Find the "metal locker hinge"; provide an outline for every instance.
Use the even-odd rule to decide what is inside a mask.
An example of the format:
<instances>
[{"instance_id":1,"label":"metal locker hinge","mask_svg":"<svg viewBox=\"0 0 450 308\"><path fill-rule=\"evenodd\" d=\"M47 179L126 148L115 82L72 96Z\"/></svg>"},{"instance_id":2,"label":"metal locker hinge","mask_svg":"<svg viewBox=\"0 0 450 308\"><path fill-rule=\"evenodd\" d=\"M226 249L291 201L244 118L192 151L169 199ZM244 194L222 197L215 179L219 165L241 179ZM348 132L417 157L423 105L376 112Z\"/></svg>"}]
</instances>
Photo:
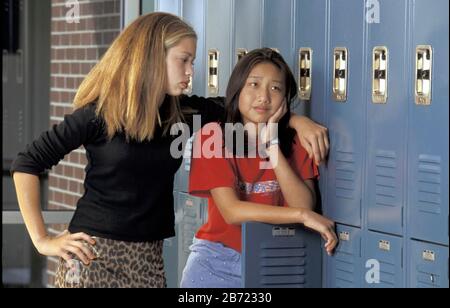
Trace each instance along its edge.
<instances>
[{"instance_id":1,"label":"metal locker hinge","mask_svg":"<svg viewBox=\"0 0 450 308\"><path fill-rule=\"evenodd\" d=\"M219 91L219 77L218 73L219 65L219 51L215 49L210 49L208 52L208 91L210 95L218 95Z\"/></svg>"},{"instance_id":2,"label":"metal locker hinge","mask_svg":"<svg viewBox=\"0 0 450 308\"><path fill-rule=\"evenodd\" d=\"M248 50L244 48L238 48L236 54L236 63L238 63L244 55L245 56L248 52Z\"/></svg>"},{"instance_id":3,"label":"metal locker hinge","mask_svg":"<svg viewBox=\"0 0 450 308\"><path fill-rule=\"evenodd\" d=\"M416 54L415 61L416 65L415 78L415 103L418 105L431 105L432 79L432 47L429 45L418 45L416 48Z\"/></svg>"},{"instance_id":4,"label":"metal locker hinge","mask_svg":"<svg viewBox=\"0 0 450 308\"><path fill-rule=\"evenodd\" d=\"M348 53L347 48L343 47L335 47L333 55L333 62L334 66L333 71L333 97L335 101L341 102L345 102L347 99L347 90L348 68Z\"/></svg>"},{"instance_id":5,"label":"metal locker hinge","mask_svg":"<svg viewBox=\"0 0 450 308\"><path fill-rule=\"evenodd\" d=\"M373 48L372 71L372 102L379 104L385 104L387 100L388 74L388 49L384 46L377 46Z\"/></svg>"},{"instance_id":6,"label":"metal locker hinge","mask_svg":"<svg viewBox=\"0 0 450 308\"><path fill-rule=\"evenodd\" d=\"M299 74L298 78L299 88L299 98L302 100L311 100L312 82L312 48L300 48L299 53Z\"/></svg>"},{"instance_id":7,"label":"metal locker hinge","mask_svg":"<svg viewBox=\"0 0 450 308\"><path fill-rule=\"evenodd\" d=\"M275 48L269 48L278 53L280 53L280 50L279 49L274 47Z\"/></svg>"}]
</instances>

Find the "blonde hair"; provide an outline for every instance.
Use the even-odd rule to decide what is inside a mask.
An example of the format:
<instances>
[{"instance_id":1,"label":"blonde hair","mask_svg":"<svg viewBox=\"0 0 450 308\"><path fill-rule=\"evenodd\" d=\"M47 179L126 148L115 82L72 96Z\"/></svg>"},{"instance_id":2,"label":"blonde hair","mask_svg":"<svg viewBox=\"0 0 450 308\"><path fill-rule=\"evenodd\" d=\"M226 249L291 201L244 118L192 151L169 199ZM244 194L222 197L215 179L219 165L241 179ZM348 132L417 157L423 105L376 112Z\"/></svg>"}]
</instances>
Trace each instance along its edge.
<instances>
[{"instance_id":1,"label":"blonde hair","mask_svg":"<svg viewBox=\"0 0 450 308\"><path fill-rule=\"evenodd\" d=\"M118 132L124 132L127 137L139 141L149 140L153 139L157 125L160 121L159 114L159 108L166 96L167 71L166 66L166 56L169 49L175 46L185 37L197 38L194 29L177 16L165 13L152 13L140 17L131 24L117 37L101 59L84 79L79 88L74 100L74 104L76 109L97 101L96 113L104 119L107 129L107 134L110 139ZM177 97L172 97L170 104L170 115L164 122L164 135L172 125L182 120L182 115Z\"/></svg>"}]
</instances>

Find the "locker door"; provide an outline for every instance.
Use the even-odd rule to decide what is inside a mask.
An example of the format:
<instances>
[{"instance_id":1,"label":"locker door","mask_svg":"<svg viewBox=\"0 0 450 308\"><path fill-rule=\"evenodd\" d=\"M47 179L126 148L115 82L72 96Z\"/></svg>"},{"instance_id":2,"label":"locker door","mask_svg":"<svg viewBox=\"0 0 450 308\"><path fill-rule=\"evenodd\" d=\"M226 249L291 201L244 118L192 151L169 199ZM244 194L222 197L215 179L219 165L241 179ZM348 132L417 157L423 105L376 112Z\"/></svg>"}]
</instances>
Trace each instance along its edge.
<instances>
[{"instance_id":1,"label":"locker door","mask_svg":"<svg viewBox=\"0 0 450 308\"><path fill-rule=\"evenodd\" d=\"M182 2L181 0L155 0L155 11L166 12L171 13L175 15L181 16Z\"/></svg>"},{"instance_id":2,"label":"locker door","mask_svg":"<svg viewBox=\"0 0 450 308\"><path fill-rule=\"evenodd\" d=\"M295 13L294 6L295 1L291 0L264 0L264 15L263 30L262 47L276 48L283 56L286 62L292 69L294 64L293 57L293 36L295 24L293 13Z\"/></svg>"},{"instance_id":3,"label":"locker door","mask_svg":"<svg viewBox=\"0 0 450 308\"><path fill-rule=\"evenodd\" d=\"M449 175L449 131L448 127L449 119L449 103L448 88L449 64L448 59L449 49L448 40L449 17L448 12L449 2L445 0L428 1L417 0L412 7L412 42L408 51L410 56L409 67L410 88L409 104L408 169L408 177L409 237L449 245L448 237ZM416 89L424 94L416 98ZM428 89L429 84L428 80L431 80L431 94ZM427 92L432 98L427 102L426 97ZM417 46L419 58L416 62L416 50ZM418 70L415 69L418 61ZM429 66L431 61L431 71Z\"/></svg>"},{"instance_id":4,"label":"locker door","mask_svg":"<svg viewBox=\"0 0 450 308\"><path fill-rule=\"evenodd\" d=\"M207 61L206 74L207 78L205 92L205 96L225 96L225 93L231 71L232 61L232 36L229 34L232 33L232 15L234 1L230 0L209 0L205 2L206 4L206 25L205 29L206 37L206 47L205 52Z\"/></svg>"},{"instance_id":5,"label":"locker door","mask_svg":"<svg viewBox=\"0 0 450 308\"><path fill-rule=\"evenodd\" d=\"M249 0L245 1L234 1L234 43L232 59L233 67L237 62L238 58L243 54L257 48L261 48L261 39L262 31L261 27L263 10L262 1L258 0Z\"/></svg>"},{"instance_id":6,"label":"locker door","mask_svg":"<svg viewBox=\"0 0 450 308\"><path fill-rule=\"evenodd\" d=\"M327 67L328 60L326 40L327 32L327 6L328 0L317 0L311 1L305 0L295 1L296 6L295 25L295 67L293 71L296 77L299 89L299 101L293 105L293 111L299 115L305 115L318 122L325 125L325 106L324 102L326 99L326 76L328 76ZM326 195L326 181L327 171L323 165L320 168L320 173L318 197L318 208L325 202L324 197ZM308 57L310 62L306 62ZM309 74L309 78L305 77Z\"/></svg>"},{"instance_id":7,"label":"locker door","mask_svg":"<svg viewBox=\"0 0 450 308\"><path fill-rule=\"evenodd\" d=\"M183 19L187 22L193 27L197 34L197 48L192 88L192 94L200 96L204 96L205 92L206 77L205 73L206 67L205 40L205 0L183 0L182 11Z\"/></svg>"},{"instance_id":8,"label":"locker door","mask_svg":"<svg viewBox=\"0 0 450 308\"><path fill-rule=\"evenodd\" d=\"M325 258L324 267L325 274L324 279L325 286L331 288L355 288L361 286L361 229L342 225L337 225L336 227L339 243L333 256L328 256L324 254Z\"/></svg>"},{"instance_id":9,"label":"locker door","mask_svg":"<svg viewBox=\"0 0 450 308\"><path fill-rule=\"evenodd\" d=\"M404 164L406 160L406 138L407 118L404 113L407 106L407 83L405 69L407 65L404 55L405 50L407 15L407 1L391 1L380 4L380 15L383 19L378 23L372 23L368 25L368 34L366 76L367 132L367 153L366 192L363 204L367 207L368 214L368 229L402 235L404 202L403 197L405 171Z\"/></svg>"},{"instance_id":10,"label":"locker door","mask_svg":"<svg viewBox=\"0 0 450 308\"><path fill-rule=\"evenodd\" d=\"M364 111L363 88L363 34L365 29L364 10L364 2L357 0L332 0L330 4L330 48L329 52L330 70L327 109L328 125L331 144L328 167L327 188L327 202L325 206L325 213L338 222L361 227L361 193L363 162ZM332 89L335 88L334 95Z\"/></svg>"},{"instance_id":11,"label":"locker door","mask_svg":"<svg viewBox=\"0 0 450 308\"><path fill-rule=\"evenodd\" d=\"M194 136L187 140L184 150L182 163L180 167L175 175L174 189L180 192L188 192L189 186L189 176L191 167L192 155L192 151L193 141L195 137Z\"/></svg>"},{"instance_id":12,"label":"locker door","mask_svg":"<svg viewBox=\"0 0 450 308\"><path fill-rule=\"evenodd\" d=\"M321 287L321 243L320 236L316 233L305 229L297 225L274 225L259 223L249 222L242 225L242 265L243 287L258 288L294 288L317 287Z\"/></svg>"},{"instance_id":13,"label":"locker door","mask_svg":"<svg viewBox=\"0 0 450 308\"><path fill-rule=\"evenodd\" d=\"M167 283L167 288L174 288L178 287L178 231L174 237L170 238L164 239L163 246L163 255L165 272ZM178 192L173 192L174 198L175 220L175 229L178 230L178 226L182 213L179 212L183 209L178 209Z\"/></svg>"},{"instance_id":14,"label":"locker door","mask_svg":"<svg viewBox=\"0 0 450 308\"><path fill-rule=\"evenodd\" d=\"M403 238L368 231L364 239L365 243L363 254L363 261L365 265L366 276L364 280L365 282L364 287L387 288L399 288L404 287L403 252ZM370 280L372 277L369 271L373 269L377 272L379 268L379 281L375 282ZM376 262L376 268L374 265L372 262Z\"/></svg>"},{"instance_id":15,"label":"locker door","mask_svg":"<svg viewBox=\"0 0 450 308\"><path fill-rule=\"evenodd\" d=\"M183 0L182 5L178 5L183 19L193 27L197 34L197 44L196 57L194 69L194 75L192 81L192 95L204 96L206 77L204 73L206 69L205 38L205 0ZM177 171L175 181L175 188L181 192L188 192L189 176L191 158L192 142L191 138L186 145L183 156L183 162L179 170Z\"/></svg>"},{"instance_id":16,"label":"locker door","mask_svg":"<svg viewBox=\"0 0 450 308\"><path fill-rule=\"evenodd\" d=\"M178 238L178 281L182 280L181 279L182 273L183 270L190 252L189 248L192 243L193 238L202 223L201 209L202 199L194 197L184 193L178 193L178 209L181 209L180 214L182 218L178 226L177 234Z\"/></svg>"},{"instance_id":17,"label":"locker door","mask_svg":"<svg viewBox=\"0 0 450 308\"><path fill-rule=\"evenodd\" d=\"M448 268L449 264L448 262L449 254L448 247L412 240L410 240L408 250L409 248L408 254L410 262L409 267L409 272L408 287L415 288L448 288L449 286Z\"/></svg>"},{"instance_id":18,"label":"locker door","mask_svg":"<svg viewBox=\"0 0 450 308\"><path fill-rule=\"evenodd\" d=\"M313 1L303 0L298 0L294 2L296 6L295 25L295 38L294 61L296 64L293 72L297 78L297 82L300 88L300 48L310 48L309 56L310 54L311 67L309 72L311 80L310 88L311 90L310 99L304 99L299 95L301 102L295 110L299 114L304 114L321 123L325 123L324 108L324 104L326 92L325 89L325 84L327 73L327 66L326 41L325 39L327 31L326 27L327 15L327 0L317 0ZM304 74L308 73L307 68Z\"/></svg>"}]
</instances>

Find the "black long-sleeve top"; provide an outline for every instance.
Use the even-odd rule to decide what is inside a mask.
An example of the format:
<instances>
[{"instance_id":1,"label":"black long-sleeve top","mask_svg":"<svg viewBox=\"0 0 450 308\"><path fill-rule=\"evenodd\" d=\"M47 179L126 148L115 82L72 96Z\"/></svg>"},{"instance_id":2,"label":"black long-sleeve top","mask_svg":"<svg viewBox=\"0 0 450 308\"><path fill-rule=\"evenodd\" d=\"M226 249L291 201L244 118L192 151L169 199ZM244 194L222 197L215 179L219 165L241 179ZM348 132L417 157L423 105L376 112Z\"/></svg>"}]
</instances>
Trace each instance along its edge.
<instances>
[{"instance_id":1,"label":"black long-sleeve top","mask_svg":"<svg viewBox=\"0 0 450 308\"><path fill-rule=\"evenodd\" d=\"M128 141L123 133L118 133L108 142L104 121L95 114L95 102L85 106L64 117L62 122L43 134L23 151L19 153L12 165L11 172L20 172L38 175L56 165L69 153L82 145L85 147L88 163L85 169L84 194L78 201L74 215L68 228L71 233L84 232L90 235L116 240L138 242L158 240L174 236L173 182L175 173L181 164L182 158L173 158L170 152L171 143L177 136L163 135L159 126L153 140L144 142ZM206 99L195 96L182 96L181 105L202 116L202 124L220 120L224 113L223 100ZM169 100L165 100L160 111L162 118L167 113ZM184 117L192 133L192 112Z\"/></svg>"}]
</instances>

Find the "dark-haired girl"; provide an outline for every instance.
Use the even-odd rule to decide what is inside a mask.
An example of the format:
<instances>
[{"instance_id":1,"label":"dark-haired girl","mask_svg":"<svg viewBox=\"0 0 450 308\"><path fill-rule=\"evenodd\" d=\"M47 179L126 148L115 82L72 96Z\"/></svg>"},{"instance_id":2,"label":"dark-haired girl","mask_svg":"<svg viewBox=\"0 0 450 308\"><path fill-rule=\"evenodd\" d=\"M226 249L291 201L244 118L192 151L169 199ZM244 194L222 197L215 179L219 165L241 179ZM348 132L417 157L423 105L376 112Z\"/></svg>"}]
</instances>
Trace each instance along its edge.
<instances>
[{"instance_id":1,"label":"dark-haired girl","mask_svg":"<svg viewBox=\"0 0 450 308\"><path fill-rule=\"evenodd\" d=\"M305 151L295 133L288 125L290 104L297 94L296 82L289 68L281 56L269 48L254 50L240 60L230 78L226 95L226 122L205 125L197 136L194 145L189 191L194 195L208 198L208 221L199 229L190 248L191 252L183 273L181 287L194 288L202 287L209 288L234 288L241 287L241 222L252 221L276 224L300 223L320 233L324 239L326 252L331 254L337 242L333 222L313 211L316 199L313 182L318 176L318 169ZM239 142L235 140L230 144L225 137L242 135L231 131L245 124L245 131L244 152L239 146ZM265 153L251 150L264 148ZM272 168L266 168L268 161ZM201 153L196 158L195 153Z\"/></svg>"}]
</instances>

